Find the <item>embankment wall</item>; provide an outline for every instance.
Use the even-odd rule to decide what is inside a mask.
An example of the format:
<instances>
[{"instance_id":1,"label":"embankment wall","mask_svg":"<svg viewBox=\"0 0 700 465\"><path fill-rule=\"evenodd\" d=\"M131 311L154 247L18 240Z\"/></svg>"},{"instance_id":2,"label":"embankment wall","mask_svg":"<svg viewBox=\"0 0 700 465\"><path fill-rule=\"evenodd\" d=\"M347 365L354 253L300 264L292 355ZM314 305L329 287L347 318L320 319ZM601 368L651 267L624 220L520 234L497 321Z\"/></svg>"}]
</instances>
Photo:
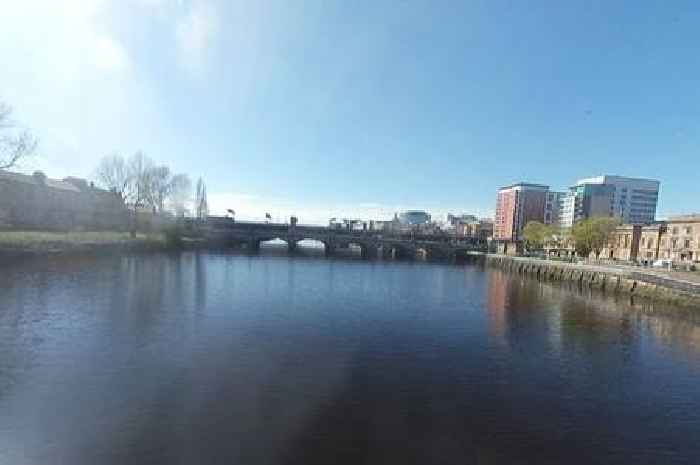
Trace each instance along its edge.
<instances>
[{"instance_id":1,"label":"embankment wall","mask_svg":"<svg viewBox=\"0 0 700 465\"><path fill-rule=\"evenodd\" d=\"M501 255L488 255L485 260L488 266L496 267L510 272L529 276L540 281L555 282L569 282L593 289L597 289L606 292L627 294L647 300L693 307L700 310L700 282L692 282L664 275L630 269L571 263Z\"/></svg>"}]
</instances>

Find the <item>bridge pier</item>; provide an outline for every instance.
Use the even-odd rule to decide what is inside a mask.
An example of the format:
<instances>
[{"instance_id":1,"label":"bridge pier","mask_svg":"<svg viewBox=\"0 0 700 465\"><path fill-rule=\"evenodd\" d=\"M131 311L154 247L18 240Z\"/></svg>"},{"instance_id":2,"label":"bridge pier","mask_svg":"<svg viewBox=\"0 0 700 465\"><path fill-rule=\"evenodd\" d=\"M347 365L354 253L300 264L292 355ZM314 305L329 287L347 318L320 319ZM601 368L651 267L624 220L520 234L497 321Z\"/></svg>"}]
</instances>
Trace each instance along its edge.
<instances>
[{"instance_id":1,"label":"bridge pier","mask_svg":"<svg viewBox=\"0 0 700 465\"><path fill-rule=\"evenodd\" d=\"M362 258L369 259L373 259L377 258L378 254L378 248L374 245L367 245L362 247Z\"/></svg>"},{"instance_id":2,"label":"bridge pier","mask_svg":"<svg viewBox=\"0 0 700 465\"><path fill-rule=\"evenodd\" d=\"M296 251L297 247L297 242L293 240L288 240L287 244L288 250L289 253L293 253Z\"/></svg>"},{"instance_id":3,"label":"bridge pier","mask_svg":"<svg viewBox=\"0 0 700 465\"><path fill-rule=\"evenodd\" d=\"M386 260L394 258L393 253L394 251L392 247L388 247L384 245L382 245L380 249L381 249L381 257Z\"/></svg>"},{"instance_id":4,"label":"bridge pier","mask_svg":"<svg viewBox=\"0 0 700 465\"><path fill-rule=\"evenodd\" d=\"M256 239L250 239L247 244L248 251L253 252L251 253L256 253L260 251L260 241Z\"/></svg>"}]
</instances>

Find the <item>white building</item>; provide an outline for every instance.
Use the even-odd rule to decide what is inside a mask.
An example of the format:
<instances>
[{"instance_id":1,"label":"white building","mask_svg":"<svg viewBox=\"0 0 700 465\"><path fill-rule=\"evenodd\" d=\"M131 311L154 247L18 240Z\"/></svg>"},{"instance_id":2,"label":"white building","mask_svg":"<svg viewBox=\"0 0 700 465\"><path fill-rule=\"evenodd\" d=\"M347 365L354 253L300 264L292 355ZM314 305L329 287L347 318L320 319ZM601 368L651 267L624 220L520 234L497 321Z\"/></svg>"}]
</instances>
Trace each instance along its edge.
<instances>
[{"instance_id":1,"label":"white building","mask_svg":"<svg viewBox=\"0 0 700 465\"><path fill-rule=\"evenodd\" d=\"M560 224L561 220L563 201L567 194L566 192L548 191L546 198L544 220L544 224L553 225Z\"/></svg>"},{"instance_id":2,"label":"white building","mask_svg":"<svg viewBox=\"0 0 700 465\"><path fill-rule=\"evenodd\" d=\"M559 199L559 214L558 223L560 227L565 227L565 228L573 226L575 217L575 207L576 195L575 191L569 191L563 196Z\"/></svg>"}]
</instances>

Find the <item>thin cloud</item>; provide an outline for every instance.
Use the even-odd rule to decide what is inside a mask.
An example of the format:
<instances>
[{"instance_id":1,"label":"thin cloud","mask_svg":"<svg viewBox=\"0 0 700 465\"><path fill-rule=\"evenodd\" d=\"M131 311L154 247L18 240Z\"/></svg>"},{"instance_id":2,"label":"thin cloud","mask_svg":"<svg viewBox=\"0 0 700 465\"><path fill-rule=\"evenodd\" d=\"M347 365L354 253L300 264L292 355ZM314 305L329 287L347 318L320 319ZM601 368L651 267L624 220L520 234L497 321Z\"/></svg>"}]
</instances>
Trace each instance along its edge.
<instances>
[{"instance_id":1,"label":"thin cloud","mask_svg":"<svg viewBox=\"0 0 700 465\"><path fill-rule=\"evenodd\" d=\"M201 73L206 65L207 59L219 30L219 22L216 10L212 4L199 1L193 4L185 15L178 19L175 32L181 65L195 74Z\"/></svg>"},{"instance_id":2,"label":"thin cloud","mask_svg":"<svg viewBox=\"0 0 700 465\"><path fill-rule=\"evenodd\" d=\"M112 38L106 36L102 36L95 39L93 49L93 61L96 66L101 69L111 71L123 71L127 69L129 65L129 58L127 52L119 42Z\"/></svg>"}]
</instances>

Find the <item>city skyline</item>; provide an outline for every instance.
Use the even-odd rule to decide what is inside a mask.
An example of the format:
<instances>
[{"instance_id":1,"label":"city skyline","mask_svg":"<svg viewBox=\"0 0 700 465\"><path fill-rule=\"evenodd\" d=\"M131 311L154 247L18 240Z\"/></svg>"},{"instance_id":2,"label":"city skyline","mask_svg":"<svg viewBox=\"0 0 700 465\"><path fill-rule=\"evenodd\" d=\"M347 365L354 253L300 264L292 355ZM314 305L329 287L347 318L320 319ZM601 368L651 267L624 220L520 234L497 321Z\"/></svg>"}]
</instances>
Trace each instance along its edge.
<instances>
[{"instance_id":1,"label":"city skyline","mask_svg":"<svg viewBox=\"0 0 700 465\"><path fill-rule=\"evenodd\" d=\"M309 5L302 10L280 1L263 5L201 0L186 1L148 0L75 0L61 3L32 0L5 5L0 26L13 40L0 41L4 61L11 64L0 77L1 99L14 106L16 118L34 131L41 141L38 156L22 168L26 172L41 168L49 177L90 176L102 156L117 152L128 155L140 149L157 162L206 180L213 212L220 213L231 207L243 218L260 219L268 212L283 219L293 214L313 224L338 215L385 220L401 209L423 209L440 218L451 212L494 216L494 195L501 186L520 181L547 184L554 190L565 190L579 178L607 173L660 180L662 185L656 218L695 211L700 188L694 176L698 166L700 92L694 84L700 74L700 65L687 57L698 37L699 6L691 2L676 3L673 8L625 3L594 6L582 2L563 5L436 5L413 2L346 5L340 2Z\"/></svg>"}]
</instances>

